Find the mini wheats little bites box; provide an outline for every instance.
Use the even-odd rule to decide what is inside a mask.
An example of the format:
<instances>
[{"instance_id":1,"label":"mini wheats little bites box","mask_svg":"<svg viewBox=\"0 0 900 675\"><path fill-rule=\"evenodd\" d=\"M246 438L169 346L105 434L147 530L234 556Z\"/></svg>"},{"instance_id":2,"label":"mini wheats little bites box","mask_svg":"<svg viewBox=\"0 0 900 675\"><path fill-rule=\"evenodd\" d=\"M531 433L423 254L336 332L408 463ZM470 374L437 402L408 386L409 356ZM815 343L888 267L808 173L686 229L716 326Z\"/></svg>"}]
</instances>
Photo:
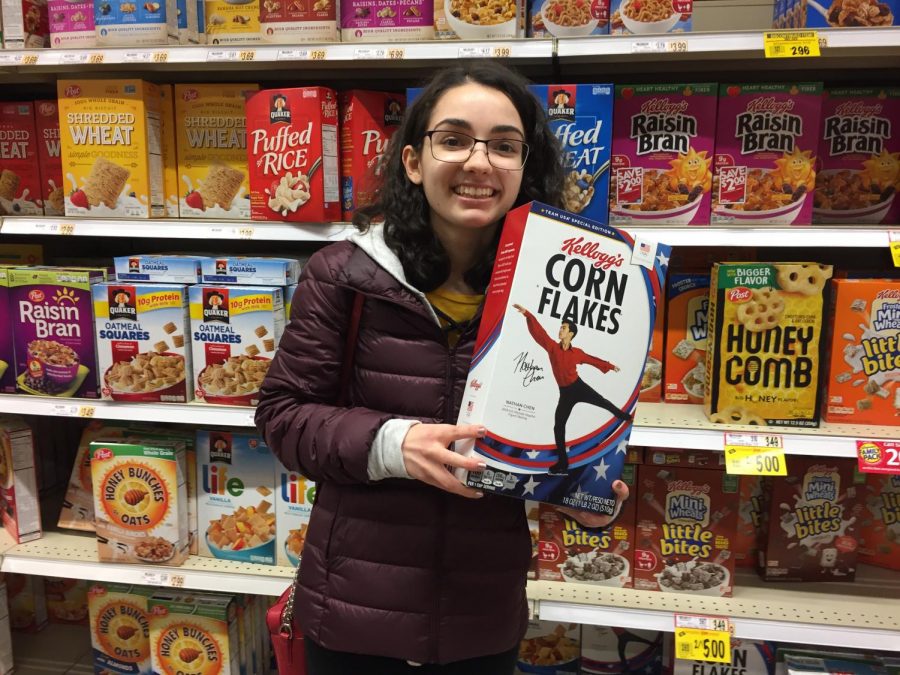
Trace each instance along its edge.
<instances>
[{"instance_id":1,"label":"mini wheats little bites box","mask_svg":"<svg viewBox=\"0 0 900 675\"><path fill-rule=\"evenodd\" d=\"M297 472L289 471L277 463L276 527L277 531L277 565L296 567L299 563L305 541L316 489L315 483Z\"/></svg>"},{"instance_id":2,"label":"mini wheats little bites box","mask_svg":"<svg viewBox=\"0 0 900 675\"><path fill-rule=\"evenodd\" d=\"M868 473L863 491L863 512L859 529L860 542L859 559L863 562L900 571L900 474L882 474Z\"/></svg>"},{"instance_id":3,"label":"mini wheats little bites box","mask_svg":"<svg viewBox=\"0 0 900 675\"><path fill-rule=\"evenodd\" d=\"M43 215L41 181L38 165L38 146L35 127L33 102L12 102L0 104L0 215Z\"/></svg>"},{"instance_id":4,"label":"mini wheats little bites box","mask_svg":"<svg viewBox=\"0 0 900 675\"><path fill-rule=\"evenodd\" d=\"M627 233L536 202L516 209L507 214L458 422L485 425L488 434L477 442L459 443L456 448L465 455L479 455L488 469L459 476L469 487L611 515L616 505L610 484L622 474L634 406L637 400L670 251L668 246L631 238Z\"/></svg>"},{"instance_id":5,"label":"mini wheats little bites box","mask_svg":"<svg viewBox=\"0 0 900 675\"><path fill-rule=\"evenodd\" d=\"M64 200L64 185L62 175L61 147L58 106L56 100L39 100L34 102L38 155L40 161L41 187L41 198L43 202L44 215L63 215L65 207Z\"/></svg>"},{"instance_id":6,"label":"mini wheats little bites box","mask_svg":"<svg viewBox=\"0 0 900 675\"><path fill-rule=\"evenodd\" d=\"M816 152L818 148L822 98L822 82L790 84L720 84L714 170L713 197L711 223L716 224L733 224L807 225L811 223L814 190L816 183Z\"/></svg>"},{"instance_id":7,"label":"mini wheats little bites box","mask_svg":"<svg viewBox=\"0 0 900 675\"><path fill-rule=\"evenodd\" d=\"M617 85L616 90L613 147L609 206L611 223L618 225L633 224L657 224L688 225L709 223L710 201L717 98L716 84L676 84L672 85Z\"/></svg>"},{"instance_id":8,"label":"mini wheats little bites box","mask_svg":"<svg viewBox=\"0 0 900 675\"><path fill-rule=\"evenodd\" d=\"M817 427L821 397L819 382L819 367L823 357L823 313L827 303L832 266L814 263L716 263L711 276L704 403L707 415L713 423Z\"/></svg>"},{"instance_id":9,"label":"mini wheats little bites box","mask_svg":"<svg viewBox=\"0 0 900 675\"><path fill-rule=\"evenodd\" d=\"M95 672L103 672L118 675L151 675L150 640L150 617L148 611L148 598L154 592L152 587L104 582L93 582L88 590L88 602L93 658Z\"/></svg>"},{"instance_id":10,"label":"mini wheats little bites box","mask_svg":"<svg viewBox=\"0 0 900 675\"><path fill-rule=\"evenodd\" d=\"M338 159L338 112L337 95L333 90L321 87L302 88L261 91L252 96L246 104L250 181L251 217L255 220L282 220L294 222L327 222L339 220L341 211Z\"/></svg>"},{"instance_id":11,"label":"mini wheats little bites box","mask_svg":"<svg viewBox=\"0 0 900 675\"><path fill-rule=\"evenodd\" d=\"M673 274L668 278L668 288L666 357L664 361L664 398L666 402L681 402L702 403L706 378L706 361L709 296L709 275L697 274Z\"/></svg>"}]
</instances>

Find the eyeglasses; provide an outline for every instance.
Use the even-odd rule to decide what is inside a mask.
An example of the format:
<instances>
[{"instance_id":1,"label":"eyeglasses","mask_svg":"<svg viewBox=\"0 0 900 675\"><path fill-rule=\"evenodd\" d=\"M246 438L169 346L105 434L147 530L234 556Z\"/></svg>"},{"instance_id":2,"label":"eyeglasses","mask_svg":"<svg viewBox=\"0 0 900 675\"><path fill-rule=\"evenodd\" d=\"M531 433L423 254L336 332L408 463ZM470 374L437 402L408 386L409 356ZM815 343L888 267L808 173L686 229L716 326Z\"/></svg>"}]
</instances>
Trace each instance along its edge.
<instances>
[{"instance_id":1,"label":"eyeglasses","mask_svg":"<svg viewBox=\"0 0 900 675\"><path fill-rule=\"evenodd\" d=\"M520 170L524 167L530 147L524 142L516 139L502 138L485 140L476 138L467 134L455 131L431 130L426 132L424 136L430 139L431 153L435 160L451 163L464 163L474 154L477 143L484 143L488 161L494 168L509 170Z\"/></svg>"}]
</instances>

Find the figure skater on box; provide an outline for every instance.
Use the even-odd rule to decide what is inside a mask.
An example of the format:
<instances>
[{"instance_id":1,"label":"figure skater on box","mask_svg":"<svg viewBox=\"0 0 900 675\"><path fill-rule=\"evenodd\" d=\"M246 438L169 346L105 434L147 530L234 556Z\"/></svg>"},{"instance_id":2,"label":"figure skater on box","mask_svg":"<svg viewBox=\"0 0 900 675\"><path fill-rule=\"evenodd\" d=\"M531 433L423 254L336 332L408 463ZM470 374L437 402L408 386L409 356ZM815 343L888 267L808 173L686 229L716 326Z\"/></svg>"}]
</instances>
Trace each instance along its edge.
<instances>
[{"instance_id":1,"label":"figure skater on box","mask_svg":"<svg viewBox=\"0 0 900 675\"><path fill-rule=\"evenodd\" d=\"M559 387L560 393L555 415L554 436L558 461L548 470L551 475L566 475L568 471L568 459L565 437L566 424L576 404L586 403L603 408L622 422L631 422L631 416L617 407L582 380L577 374L577 365L584 364L592 366L604 373L611 371L619 372L619 367L602 359L588 354L581 349L572 345L572 341L577 334L578 328L574 322L564 320L560 326L557 342L550 337L532 313L520 305L514 304L514 308L525 316L528 329L533 339L548 353L554 377Z\"/></svg>"}]
</instances>

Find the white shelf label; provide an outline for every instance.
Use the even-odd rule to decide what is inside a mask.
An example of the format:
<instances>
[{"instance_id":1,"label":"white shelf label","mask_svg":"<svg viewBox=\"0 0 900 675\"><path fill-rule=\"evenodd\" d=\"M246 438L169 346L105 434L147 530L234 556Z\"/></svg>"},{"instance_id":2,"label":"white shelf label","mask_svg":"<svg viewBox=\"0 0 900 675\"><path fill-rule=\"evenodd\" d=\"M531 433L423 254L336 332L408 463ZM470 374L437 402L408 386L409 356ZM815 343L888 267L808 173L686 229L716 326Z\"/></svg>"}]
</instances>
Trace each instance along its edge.
<instances>
[{"instance_id":1,"label":"white shelf label","mask_svg":"<svg viewBox=\"0 0 900 675\"><path fill-rule=\"evenodd\" d=\"M21 63L22 59L22 55L20 54L7 53L7 54L0 53L0 65L17 65Z\"/></svg>"},{"instance_id":2,"label":"white shelf label","mask_svg":"<svg viewBox=\"0 0 900 675\"><path fill-rule=\"evenodd\" d=\"M51 408L51 414L55 416L72 417L78 416L79 406L67 404L53 404Z\"/></svg>"},{"instance_id":3,"label":"white shelf label","mask_svg":"<svg viewBox=\"0 0 900 675\"><path fill-rule=\"evenodd\" d=\"M723 617L679 614L675 614L675 627L696 630L723 631L727 632L730 631L730 623L729 619Z\"/></svg>"},{"instance_id":4,"label":"white shelf label","mask_svg":"<svg viewBox=\"0 0 900 675\"><path fill-rule=\"evenodd\" d=\"M83 64L88 62L90 57L89 53L61 53L59 59L59 64L64 65Z\"/></svg>"},{"instance_id":5,"label":"white shelf label","mask_svg":"<svg viewBox=\"0 0 900 675\"><path fill-rule=\"evenodd\" d=\"M737 446L763 448L784 448L783 436L778 434L746 433L725 433L725 446Z\"/></svg>"},{"instance_id":6,"label":"white shelf label","mask_svg":"<svg viewBox=\"0 0 900 675\"><path fill-rule=\"evenodd\" d=\"M149 63L153 61L153 56L152 52L143 51L139 52L126 52L123 59L124 63Z\"/></svg>"},{"instance_id":7,"label":"white shelf label","mask_svg":"<svg viewBox=\"0 0 900 675\"><path fill-rule=\"evenodd\" d=\"M458 53L458 58L490 58L492 51L492 47L488 46L469 46L465 47L460 47Z\"/></svg>"},{"instance_id":8,"label":"white shelf label","mask_svg":"<svg viewBox=\"0 0 900 675\"><path fill-rule=\"evenodd\" d=\"M209 50L207 53L207 62L232 62L240 60L238 50Z\"/></svg>"},{"instance_id":9,"label":"white shelf label","mask_svg":"<svg viewBox=\"0 0 900 675\"><path fill-rule=\"evenodd\" d=\"M387 58L387 54L388 50L385 48L356 48L354 51L354 60L362 60L383 59Z\"/></svg>"},{"instance_id":10,"label":"white shelf label","mask_svg":"<svg viewBox=\"0 0 900 675\"><path fill-rule=\"evenodd\" d=\"M143 573L143 585L170 587L181 588L185 587L185 575L166 572L147 571Z\"/></svg>"},{"instance_id":11,"label":"white shelf label","mask_svg":"<svg viewBox=\"0 0 900 675\"><path fill-rule=\"evenodd\" d=\"M319 61L327 59L327 49L281 49L276 52L276 61L287 61L304 60Z\"/></svg>"},{"instance_id":12,"label":"white shelf label","mask_svg":"<svg viewBox=\"0 0 900 675\"><path fill-rule=\"evenodd\" d=\"M638 41L632 42L631 52L636 54L643 53L657 53L666 51L666 42L661 40L657 40L653 41Z\"/></svg>"}]
</instances>

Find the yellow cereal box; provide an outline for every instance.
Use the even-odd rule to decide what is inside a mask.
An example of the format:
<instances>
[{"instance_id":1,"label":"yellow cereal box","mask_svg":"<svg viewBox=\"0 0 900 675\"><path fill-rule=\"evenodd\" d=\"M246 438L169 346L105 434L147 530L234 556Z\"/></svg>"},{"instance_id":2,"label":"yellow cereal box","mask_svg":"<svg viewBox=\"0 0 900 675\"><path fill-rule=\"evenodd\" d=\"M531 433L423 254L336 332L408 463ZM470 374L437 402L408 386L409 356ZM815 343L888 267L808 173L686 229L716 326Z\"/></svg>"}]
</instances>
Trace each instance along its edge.
<instances>
[{"instance_id":1,"label":"yellow cereal box","mask_svg":"<svg viewBox=\"0 0 900 675\"><path fill-rule=\"evenodd\" d=\"M250 84L189 84L175 86L175 117L177 121L177 181L179 210L182 217L250 220L250 213L245 104L248 94L258 90L258 86Z\"/></svg>"},{"instance_id":2,"label":"yellow cereal box","mask_svg":"<svg viewBox=\"0 0 900 675\"><path fill-rule=\"evenodd\" d=\"M814 427L818 425L821 396L818 371L822 355L823 310L832 272L832 266L813 263L718 263L713 266L710 288L706 369L704 400L706 414L713 423Z\"/></svg>"},{"instance_id":3,"label":"yellow cereal box","mask_svg":"<svg viewBox=\"0 0 900 675\"><path fill-rule=\"evenodd\" d=\"M205 28L207 44L212 45L246 44L262 41L260 21L260 0L250 0L246 3L236 4L228 0L205 0L204 4L205 16Z\"/></svg>"},{"instance_id":4,"label":"yellow cereal box","mask_svg":"<svg viewBox=\"0 0 900 675\"><path fill-rule=\"evenodd\" d=\"M105 582L93 582L88 591L88 606L95 673L146 675L151 674L150 651L150 619L148 611L148 599L154 589L147 587Z\"/></svg>"},{"instance_id":5,"label":"yellow cereal box","mask_svg":"<svg viewBox=\"0 0 900 675\"><path fill-rule=\"evenodd\" d=\"M675 274L669 276L666 327L666 357L664 361L664 398L667 403L687 402L703 403L707 336L707 318L709 299L709 274Z\"/></svg>"},{"instance_id":6,"label":"yellow cereal box","mask_svg":"<svg viewBox=\"0 0 900 675\"><path fill-rule=\"evenodd\" d=\"M167 84L159 85L161 97L161 130L163 173L163 185L166 216L172 218L179 218L178 201L178 178L176 144L176 135L173 85Z\"/></svg>"},{"instance_id":7,"label":"yellow cereal box","mask_svg":"<svg viewBox=\"0 0 900 675\"><path fill-rule=\"evenodd\" d=\"M160 118L160 92L156 85L139 80L58 80L58 90L63 174L66 185L65 212L68 216L156 218L166 216L164 200Z\"/></svg>"}]
</instances>

